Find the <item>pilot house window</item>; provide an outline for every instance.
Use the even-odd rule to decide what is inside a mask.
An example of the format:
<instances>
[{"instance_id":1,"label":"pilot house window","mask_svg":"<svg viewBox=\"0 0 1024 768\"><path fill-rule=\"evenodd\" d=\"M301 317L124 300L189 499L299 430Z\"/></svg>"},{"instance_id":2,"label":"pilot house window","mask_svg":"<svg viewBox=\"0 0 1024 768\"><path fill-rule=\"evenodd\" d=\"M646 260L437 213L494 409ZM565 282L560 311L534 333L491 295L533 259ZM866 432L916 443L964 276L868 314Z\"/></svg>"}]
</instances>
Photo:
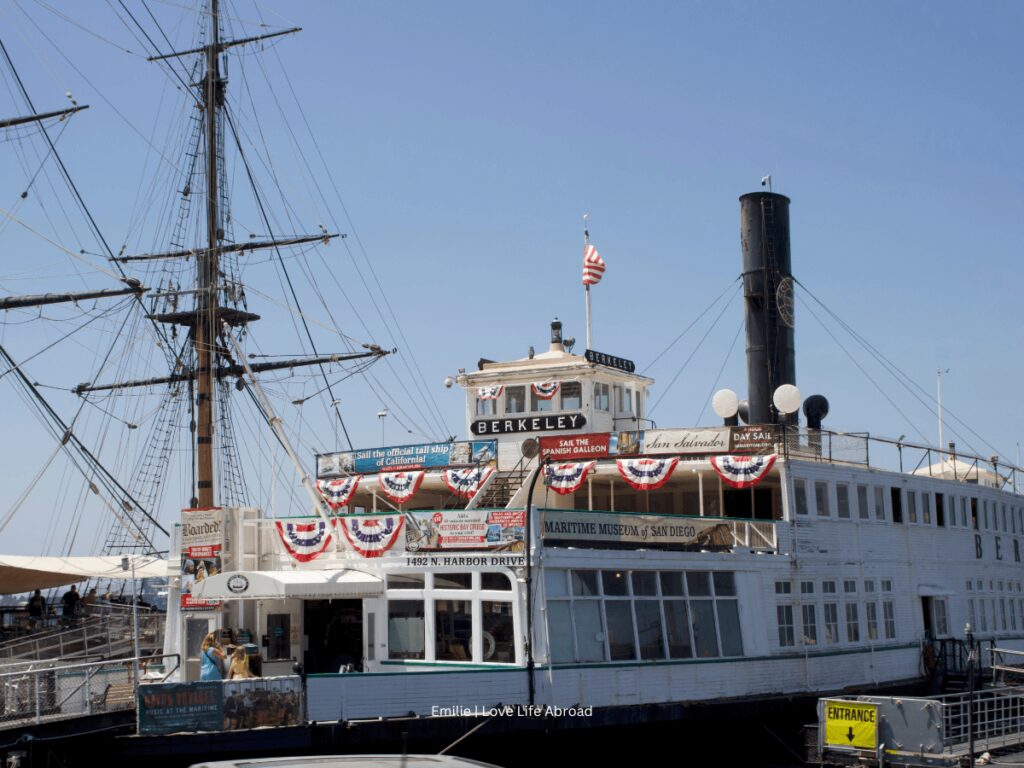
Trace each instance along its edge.
<instances>
[{"instance_id":1,"label":"pilot house window","mask_svg":"<svg viewBox=\"0 0 1024 768\"><path fill-rule=\"evenodd\" d=\"M595 410L608 412L610 409L610 386L606 383L594 383L594 406Z\"/></svg>"},{"instance_id":2,"label":"pilot house window","mask_svg":"<svg viewBox=\"0 0 1024 768\"><path fill-rule=\"evenodd\" d=\"M505 407L505 414L524 413L526 408L525 391L525 386L515 386L513 387L506 387L505 394L506 398Z\"/></svg>"},{"instance_id":3,"label":"pilot house window","mask_svg":"<svg viewBox=\"0 0 1024 768\"><path fill-rule=\"evenodd\" d=\"M563 411L579 410L582 406L582 390L580 382L563 382L561 386L561 406Z\"/></svg>"}]
</instances>

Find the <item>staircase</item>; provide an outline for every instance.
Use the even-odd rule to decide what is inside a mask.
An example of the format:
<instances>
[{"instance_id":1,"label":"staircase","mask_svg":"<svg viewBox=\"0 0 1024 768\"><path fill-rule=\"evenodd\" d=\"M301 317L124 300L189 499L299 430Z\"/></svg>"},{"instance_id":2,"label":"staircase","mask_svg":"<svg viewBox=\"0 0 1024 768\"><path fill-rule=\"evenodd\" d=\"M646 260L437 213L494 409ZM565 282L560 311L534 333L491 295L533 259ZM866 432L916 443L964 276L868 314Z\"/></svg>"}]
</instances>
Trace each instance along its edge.
<instances>
[{"instance_id":1,"label":"staircase","mask_svg":"<svg viewBox=\"0 0 1024 768\"><path fill-rule=\"evenodd\" d=\"M477 507L483 509L502 509L507 507L512 498L529 475L529 471L521 464L511 471L499 471L487 490Z\"/></svg>"},{"instance_id":2,"label":"staircase","mask_svg":"<svg viewBox=\"0 0 1024 768\"><path fill-rule=\"evenodd\" d=\"M16 662L38 661L52 659L116 658L133 656L133 626L130 612L118 612L100 616L95 616L79 619L74 626L57 628L11 639L0 644L0 665ZM162 650L165 621L165 614L139 611L139 628L140 650L143 654Z\"/></svg>"}]
</instances>

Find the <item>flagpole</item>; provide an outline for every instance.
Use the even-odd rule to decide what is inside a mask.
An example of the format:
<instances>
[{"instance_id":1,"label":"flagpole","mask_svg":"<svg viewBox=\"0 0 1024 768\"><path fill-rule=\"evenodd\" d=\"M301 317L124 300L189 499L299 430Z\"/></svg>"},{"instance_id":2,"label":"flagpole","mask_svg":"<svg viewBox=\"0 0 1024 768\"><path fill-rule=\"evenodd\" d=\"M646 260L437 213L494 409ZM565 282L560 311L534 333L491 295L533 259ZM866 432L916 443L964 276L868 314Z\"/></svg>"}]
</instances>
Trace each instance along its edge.
<instances>
[{"instance_id":1,"label":"flagpole","mask_svg":"<svg viewBox=\"0 0 1024 768\"><path fill-rule=\"evenodd\" d=\"M586 308L586 349L592 349L591 338L591 313L590 284L585 284ZM584 255L589 244L588 217L589 218L588 214L583 214L584 226Z\"/></svg>"}]
</instances>

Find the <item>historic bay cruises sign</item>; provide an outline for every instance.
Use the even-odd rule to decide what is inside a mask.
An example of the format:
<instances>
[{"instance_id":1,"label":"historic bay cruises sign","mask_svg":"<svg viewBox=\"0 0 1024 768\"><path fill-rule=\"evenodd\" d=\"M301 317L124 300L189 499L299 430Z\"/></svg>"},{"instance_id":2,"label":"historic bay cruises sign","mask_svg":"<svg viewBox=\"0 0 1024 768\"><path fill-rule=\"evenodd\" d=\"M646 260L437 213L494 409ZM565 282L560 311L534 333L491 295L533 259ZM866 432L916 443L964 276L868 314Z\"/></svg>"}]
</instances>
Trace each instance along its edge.
<instances>
[{"instance_id":1,"label":"historic bay cruises sign","mask_svg":"<svg viewBox=\"0 0 1024 768\"><path fill-rule=\"evenodd\" d=\"M471 430L475 436L485 435L550 431L559 431L579 429L586 425L586 419L581 413L564 413L522 417L481 419L474 421L471 425Z\"/></svg>"}]
</instances>

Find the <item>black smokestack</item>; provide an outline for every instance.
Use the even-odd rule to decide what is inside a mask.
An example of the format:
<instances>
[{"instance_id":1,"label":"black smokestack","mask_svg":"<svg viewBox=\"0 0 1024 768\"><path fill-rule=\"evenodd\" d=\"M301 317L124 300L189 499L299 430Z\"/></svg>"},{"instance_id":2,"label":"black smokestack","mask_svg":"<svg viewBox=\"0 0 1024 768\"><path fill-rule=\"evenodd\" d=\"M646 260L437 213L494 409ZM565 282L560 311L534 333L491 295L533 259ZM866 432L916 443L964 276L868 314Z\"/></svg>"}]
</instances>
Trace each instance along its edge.
<instances>
[{"instance_id":1,"label":"black smokestack","mask_svg":"<svg viewBox=\"0 0 1024 768\"><path fill-rule=\"evenodd\" d=\"M782 384L795 384L795 364L793 306L793 285L791 269L789 218L789 198L772 192L755 192L741 196L741 234L748 376L749 424L778 423L787 419L795 421L796 415L779 418L772 406L772 394Z\"/></svg>"}]
</instances>

